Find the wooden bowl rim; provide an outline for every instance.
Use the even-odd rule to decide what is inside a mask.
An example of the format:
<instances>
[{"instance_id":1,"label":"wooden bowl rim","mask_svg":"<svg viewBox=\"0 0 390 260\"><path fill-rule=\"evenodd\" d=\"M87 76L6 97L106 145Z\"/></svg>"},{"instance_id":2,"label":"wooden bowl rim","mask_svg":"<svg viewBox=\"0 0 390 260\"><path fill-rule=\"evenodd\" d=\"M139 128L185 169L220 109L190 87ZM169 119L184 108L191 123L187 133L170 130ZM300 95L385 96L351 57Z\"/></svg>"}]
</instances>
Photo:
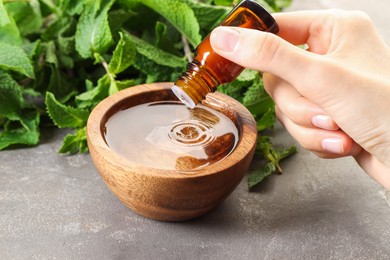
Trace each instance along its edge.
<instances>
[{"instance_id":1,"label":"wooden bowl rim","mask_svg":"<svg viewBox=\"0 0 390 260\"><path fill-rule=\"evenodd\" d=\"M101 132L102 122L106 115L115 105L129 98L134 95L138 95L150 91L164 91L169 90L174 83L168 82L144 84L127 88L111 95L103 100L92 110L87 123L87 131L88 145L93 145L95 149L90 149L91 152L95 152L101 154L100 158L104 158L107 162L117 166L127 171L141 173L145 175L163 178L193 178L210 175L223 172L232 167L250 155L256 144L257 140L257 128L256 123L251 113L241 103L227 95L217 92L208 94L207 98L201 103L219 111L218 106L224 105L231 113L232 111L239 122L241 129L239 141L232 153L222 160L213 164L194 171L189 171L160 169L138 165L122 156L111 149L107 144Z\"/></svg>"}]
</instances>

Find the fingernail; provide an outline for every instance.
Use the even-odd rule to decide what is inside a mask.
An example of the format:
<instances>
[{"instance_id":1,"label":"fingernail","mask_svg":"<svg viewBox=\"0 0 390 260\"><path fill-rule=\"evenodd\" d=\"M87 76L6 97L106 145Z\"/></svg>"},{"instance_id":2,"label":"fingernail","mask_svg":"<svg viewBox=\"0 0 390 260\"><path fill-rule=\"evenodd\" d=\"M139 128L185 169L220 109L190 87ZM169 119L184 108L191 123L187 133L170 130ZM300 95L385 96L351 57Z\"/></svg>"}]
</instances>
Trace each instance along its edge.
<instances>
[{"instance_id":1,"label":"fingernail","mask_svg":"<svg viewBox=\"0 0 390 260\"><path fill-rule=\"evenodd\" d=\"M342 154L344 153L343 142L341 139L335 138L325 138L327 139L323 139L321 144L323 149L328 152L334 153L337 154Z\"/></svg>"},{"instance_id":2,"label":"fingernail","mask_svg":"<svg viewBox=\"0 0 390 260\"><path fill-rule=\"evenodd\" d=\"M329 116L325 115L316 115L312 117L312 123L313 125L323 129L330 130L336 130L337 128L337 127L333 121Z\"/></svg>"},{"instance_id":3,"label":"fingernail","mask_svg":"<svg viewBox=\"0 0 390 260\"><path fill-rule=\"evenodd\" d=\"M220 50L227 52L234 52L238 47L239 32L233 29L228 27L220 26L213 31L210 37L210 39L214 47Z\"/></svg>"}]
</instances>

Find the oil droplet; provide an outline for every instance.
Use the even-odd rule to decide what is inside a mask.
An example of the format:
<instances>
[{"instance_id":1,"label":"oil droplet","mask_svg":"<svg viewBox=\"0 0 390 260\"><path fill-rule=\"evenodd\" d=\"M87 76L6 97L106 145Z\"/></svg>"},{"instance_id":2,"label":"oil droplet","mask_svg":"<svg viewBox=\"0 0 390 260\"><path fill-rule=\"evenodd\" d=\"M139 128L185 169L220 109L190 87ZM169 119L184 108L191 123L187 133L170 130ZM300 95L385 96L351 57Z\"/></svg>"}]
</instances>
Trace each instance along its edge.
<instances>
[{"instance_id":1,"label":"oil droplet","mask_svg":"<svg viewBox=\"0 0 390 260\"><path fill-rule=\"evenodd\" d=\"M194 171L222 160L233 151L238 141L238 131L231 119L222 113L206 106L200 105L191 110L180 102L160 101L140 105L120 111L109 118L105 126L105 141L111 149L133 162L146 167L161 169L188 171Z\"/></svg>"}]
</instances>

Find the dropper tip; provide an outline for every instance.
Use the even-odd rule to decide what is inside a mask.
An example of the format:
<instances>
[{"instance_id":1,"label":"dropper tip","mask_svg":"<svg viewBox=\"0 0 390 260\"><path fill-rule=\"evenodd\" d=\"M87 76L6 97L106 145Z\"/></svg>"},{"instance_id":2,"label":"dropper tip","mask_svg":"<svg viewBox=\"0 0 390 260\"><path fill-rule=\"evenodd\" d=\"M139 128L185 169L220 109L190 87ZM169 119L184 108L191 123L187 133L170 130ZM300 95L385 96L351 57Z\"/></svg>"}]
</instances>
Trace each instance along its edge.
<instances>
[{"instance_id":1,"label":"dropper tip","mask_svg":"<svg viewBox=\"0 0 390 260\"><path fill-rule=\"evenodd\" d=\"M196 105L195 103L189 95L179 87L175 85L173 85L173 86L171 89L178 99L189 108L192 109L194 109Z\"/></svg>"}]
</instances>

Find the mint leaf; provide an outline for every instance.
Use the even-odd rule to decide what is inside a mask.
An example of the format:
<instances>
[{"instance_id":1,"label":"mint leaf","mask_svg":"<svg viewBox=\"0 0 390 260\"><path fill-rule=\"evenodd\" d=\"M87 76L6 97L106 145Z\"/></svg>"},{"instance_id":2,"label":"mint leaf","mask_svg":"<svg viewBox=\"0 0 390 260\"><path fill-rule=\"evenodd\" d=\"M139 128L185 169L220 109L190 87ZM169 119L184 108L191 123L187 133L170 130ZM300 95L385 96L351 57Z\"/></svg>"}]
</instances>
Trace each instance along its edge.
<instances>
[{"instance_id":1,"label":"mint leaf","mask_svg":"<svg viewBox=\"0 0 390 260\"><path fill-rule=\"evenodd\" d=\"M111 78L110 80L109 95L111 95L119 91L117 84L115 80L116 79Z\"/></svg>"},{"instance_id":2,"label":"mint leaf","mask_svg":"<svg viewBox=\"0 0 390 260\"><path fill-rule=\"evenodd\" d=\"M199 32L200 28L197 20L192 9L185 3L178 0L164 0L163 2L160 0L142 0L142 4L147 6L162 16L167 20L180 32L185 35L193 47L195 47L201 42L202 38Z\"/></svg>"},{"instance_id":3,"label":"mint leaf","mask_svg":"<svg viewBox=\"0 0 390 260\"><path fill-rule=\"evenodd\" d=\"M0 69L16 71L30 78L35 78L33 67L29 58L25 52L19 47L1 42L0 43Z\"/></svg>"},{"instance_id":4,"label":"mint leaf","mask_svg":"<svg viewBox=\"0 0 390 260\"><path fill-rule=\"evenodd\" d=\"M24 43L23 48L28 57L32 60L34 60L39 54L41 50L41 40L39 39L33 42Z\"/></svg>"},{"instance_id":5,"label":"mint leaf","mask_svg":"<svg viewBox=\"0 0 390 260\"><path fill-rule=\"evenodd\" d=\"M253 70L245 69L237 78L236 80L230 83L225 84L218 87L219 91L232 97L242 103L243 103L243 101L244 95L248 88L254 84L256 80L259 80L259 72Z\"/></svg>"},{"instance_id":6,"label":"mint leaf","mask_svg":"<svg viewBox=\"0 0 390 260\"><path fill-rule=\"evenodd\" d=\"M56 47L54 41L50 41L46 43L45 48L46 46L45 56L46 62L49 63L53 64L56 68L57 67L59 66L57 57L56 52Z\"/></svg>"},{"instance_id":7,"label":"mint leaf","mask_svg":"<svg viewBox=\"0 0 390 260\"><path fill-rule=\"evenodd\" d=\"M254 116L261 115L267 113L271 107L273 109L274 105L273 101L264 89L262 82L263 81L258 81L248 88L244 95L243 102L243 103Z\"/></svg>"},{"instance_id":8,"label":"mint leaf","mask_svg":"<svg viewBox=\"0 0 390 260\"><path fill-rule=\"evenodd\" d=\"M130 79L132 80L116 81L117 88L119 91L127 88L141 84L142 81L139 79Z\"/></svg>"},{"instance_id":9,"label":"mint leaf","mask_svg":"<svg viewBox=\"0 0 390 260\"><path fill-rule=\"evenodd\" d=\"M232 0L225 1L224 5L231 5L228 7L217 5L212 5L199 2L192 1L188 1L188 4L193 11L197 20L202 31L203 36L205 36L214 28L219 25L219 24L227 15L231 10Z\"/></svg>"},{"instance_id":10,"label":"mint leaf","mask_svg":"<svg viewBox=\"0 0 390 260\"><path fill-rule=\"evenodd\" d=\"M157 22L155 26L155 35L156 39L154 45L159 48L173 54L177 54L180 55L180 53L175 47L175 40L179 39L180 35L171 27L162 22L158 21Z\"/></svg>"},{"instance_id":11,"label":"mint leaf","mask_svg":"<svg viewBox=\"0 0 390 260\"><path fill-rule=\"evenodd\" d=\"M125 38L128 38L135 43L137 51L137 53L155 62L156 64L165 66L173 68L184 68L186 64L186 63L185 59L166 52L143 40L130 34L125 34Z\"/></svg>"},{"instance_id":12,"label":"mint leaf","mask_svg":"<svg viewBox=\"0 0 390 260\"><path fill-rule=\"evenodd\" d=\"M59 19L54 19L48 26L41 35L41 39L44 41L56 40L58 36L62 36L65 32L72 31L73 34L73 32L76 21L66 16L61 16L57 18Z\"/></svg>"},{"instance_id":13,"label":"mint leaf","mask_svg":"<svg viewBox=\"0 0 390 260\"><path fill-rule=\"evenodd\" d=\"M76 103L79 108L92 108L98 104L101 100L108 96L110 86L111 82L109 77L106 73L106 75L99 79L98 84L97 86L91 89L87 90L87 91L76 96Z\"/></svg>"},{"instance_id":14,"label":"mint leaf","mask_svg":"<svg viewBox=\"0 0 390 260\"><path fill-rule=\"evenodd\" d=\"M43 20L41 14L39 1L35 0L33 1L21 2L11 2L7 3L6 7L10 16L12 16L22 36L33 34L38 32L43 24Z\"/></svg>"},{"instance_id":15,"label":"mint leaf","mask_svg":"<svg viewBox=\"0 0 390 260\"><path fill-rule=\"evenodd\" d=\"M230 6L233 4L233 0L214 0L215 4L219 5Z\"/></svg>"},{"instance_id":16,"label":"mint leaf","mask_svg":"<svg viewBox=\"0 0 390 260\"><path fill-rule=\"evenodd\" d=\"M268 128L270 128L275 125L276 119L274 109L270 109L257 120L257 127L258 131L262 131Z\"/></svg>"},{"instance_id":17,"label":"mint leaf","mask_svg":"<svg viewBox=\"0 0 390 260\"><path fill-rule=\"evenodd\" d=\"M63 141L63 143L61 147L58 152L61 153L73 154L78 153L84 153L88 151L88 148L86 134L86 127L79 129L73 134L70 134L66 135Z\"/></svg>"},{"instance_id":18,"label":"mint leaf","mask_svg":"<svg viewBox=\"0 0 390 260\"><path fill-rule=\"evenodd\" d=\"M0 70L0 118L5 117L11 114L15 114L19 112L19 110L23 107L24 101L22 94L22 87L18 85L16 81L13 80L11 76L4 72Z\"/></svg>"},{"instance_id":19,"label":"mint leaf","mask_svg":"<svg viewBox=\"0 0 390 260\"><path fill-rule=\"evenodd\" d=\"M14 45L21 46L23 42L18 28L13 18L8 13L3 3L3 0L0 0L0 42L8 43Z\"/></svg>"},{"instance_id":20,"label":"mint leaf","mask_svg":"<svg viewBox=\"0 0 390 260\"><path fill-rule=\"evenodd\" d=\"M2 26L7 25L10 21L9 19L7 9L6 11L5 7L3 3L3 0L0 0L0 26Z\"/></svg>"},{"instance_id":21,"label":"mint leaf","mask_svg":"<svg viewBox=\"0 0 390 260\"><path fill-rule=\"evenodd\" d=\"M177 78L180 72L185 69L186 62L184 58L180 58L174 55L164 51L154 46L143 40L131 35L127 34L126 33L125 37L129 37L136 45L137 53L133 66L148 76L146 82L167 81L171 81Z\"/></svg>"},{"instance_id":22,"label":"mint leaf","mask_svg":"<svg viewBox=\"0 0 390 260\"><path fill-rule=\"evenodd\" d=\"M111 32L108 22L108 12L115 0L101 0L97 1L93 0L87 0L85 3L84 10L77 25L76 36L75 40L76 42L76 49L80 55L84 58L93 58L95 52L99 53L103 53L107 51L109 47L113 44Z\"/></svg>"},{"instance_id":23,"label":"mint leaf","mask_svg":"<svg viewBox=\"0 0 390 260\"><path fill-rule=\"evenodd\" d=\"M60 64L68 68L69 68L73 69L74 67L75 62L72 58L73 53L74 55L75 47L75 38L74 36L68 37L58 36L58 53L57 57Z\"/></svg>"},{"instance_id":24,"label":"mint leaf","mask_svg":"<svg viewBox=\"0 0 390 260\"><path fill-rule=\"evenodd\" d=\"M84 127L86 124L89 115L89 111L84 109L76 108L64 105L59 102L52 93L48 92L46 94L45 102L48 114L55 124L60 128L64 128L68 127L73 128Z\"/></svg>"},{"instance_id":25,"label":"mint leaf","mask_svg":"<svg viewBox=\"0 0 390 260\"><path fill-rule=\"evenodd\" d=\"M252 171L249 173L248 182L248 188L251 189L254 187L267 177L276 171L276 167L275 166L272 162L268 162L262 169L257 169L259 170Z\"/></svg>"},{"instance_id":26,"label":"mint leaf","mask_svg":"<svg viewBox=\"0 0 390 260\"><path fill-rule=\"evenodd\" d=\"M51 70L49 81L49 84L47 90L55 95L59 101L59 102L63 103L67 102L70 98L74 97L77 93L77 92L74 88L74 83L71 79L67 78L65 73L64 73L59 69L54 66L50 66Z\"/></svg>"},{"instance_id":27,"label":"mint leaf","mask_svg":"<svg viewBox=\"0 0 390 260\"><path fill-rule=\"evenodd\" d=\"M249 69L245 69L237 78L238 81L247 83L251 83L251 86L254 82L252 81L259 80L259 72L254 70Z\"/></svg>"},{"instance_id":28,"label":"mint leaf","mask_svg":"<svg viewBox=\"0 0 390 260\"><path fill-rule=\"evenodd\" d=\"M157 64L154 60L149 59L141 54L137 53L135 62L134 63L134 67L145 74L147 76L146 79L146 83L157 82L172 81L176 79L179 75L179 69L174 69L174 68L161 65ZM177 71L177 74L174 73Z\"/></svg>"},{"instance_id":29,"label":"mint leaf","mask_svg":"<svg viewBox=\"0 0 390 260\"><path fill-rule=\"evenodd\" d=\"M243 92L246 88L248 85L247 83L236 80L230 83L224 84L218 87L218 91L220 91L220 92L230 96L238 101L242 103L243 96Z\"/></svg>"},{"instance_id":30,"label":"mint leaf","mask_svg":"<svg viewBox=\"0 0 390 260\"><path fill-rule=\"evenodd\" d=\"M297 152L297 150L296 146L292 146L288 148L275 149L277 155L275 156L277 159L279 161L292 155Z\"/></svg>"},{"instance_id":31,"label":"mint leaf","mask_svg":"<svg viewBox=\"0 0 390 260\"><path fill-rule=\"evenodd\" d=\"M11 120L8 120L4 127L4 130L0 132L0 150L16 144L30 145L34 145L38 144L40 135L39 128L40 116L38 111L33 111L20 115L16 114L12 116Z\"/></svg>"},{"instance_id":32,"label":"mint leaf","mask_svg":"<svg viewBox=\"0 0 390 260\"><path fill-rule=\"evenodd\" d=\"M136 49L135 45L132 40L131 41L129 37L124 37L122 31L118 34L120 35L120 39L114 51L113 56L109 64L108 71L114 74L118 74L126 69L134 62L136 54Z\"/></svg>"},{"instance_id":33,"label":"mint leaf","mask_svg":"<svg viewBox=\"0 0 390 260\"><path fill-rule=\"evenodd\" d=\"M124 26L129 24L127 23L126 22L136 13L132 10L128 10L119 9L115 10L110 10L109 14L108 15L108 20L111 31L114 34L120 31L123 25Z\"/></svg>"},{"instance_id":34,"label":"mint leaf","mask_svg":"<svg viewBox=\"0 0 390 260\"><path fill-rule=\"evenodd\" d=\"M280 161L288 157L297 152L297 147L293 146L286 148L275 148L271 138L267 136L259 135L257 143L256 151L261 153L263 157L268 161L264 166L250 172L248 179L248 185L249 189L251 189L272 173L282 173L282 170L280 166Z\"/></svg>"},{"instance_id":35,"label":"mint leaf","mask_svg":"<svg viewBox=\"0 0 390 260\"><path fill-rule=\"evenodd\" d=\"M84 1L76 0L61 0L59 1L60 9L65 11L69 16L81 14L83 7Z\"/></svg>"}]
</instances>

